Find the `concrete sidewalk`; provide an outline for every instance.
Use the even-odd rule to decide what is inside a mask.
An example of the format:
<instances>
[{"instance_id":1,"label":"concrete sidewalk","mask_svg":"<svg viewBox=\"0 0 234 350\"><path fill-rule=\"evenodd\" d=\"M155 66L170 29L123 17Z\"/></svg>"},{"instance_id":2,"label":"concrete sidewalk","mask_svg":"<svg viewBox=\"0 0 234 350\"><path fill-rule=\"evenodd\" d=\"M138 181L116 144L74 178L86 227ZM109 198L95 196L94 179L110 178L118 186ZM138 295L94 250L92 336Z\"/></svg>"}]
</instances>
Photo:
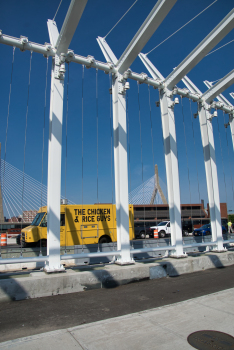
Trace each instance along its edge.
<instances>
[{"instance_id":1,"label":"concrete sidewalk","mask_svg":"<svg viewBox=\"0 0 234 350\"><path fill-rule=\"evenodd\" d=\"M126 350L132 349L136 350L145 349L158 349L163 350L176 349L180 350L187 349L194 349L187 341L187 337L192 333L201 330L210 330L224 332L234 337L234 288L231 289L170 305L106 320L74 327L36 335L0 343L0 349L8 349L27 350L31 349L56 350L64 349L103 350L117 349Z\"/></svg>"}]
</instances>

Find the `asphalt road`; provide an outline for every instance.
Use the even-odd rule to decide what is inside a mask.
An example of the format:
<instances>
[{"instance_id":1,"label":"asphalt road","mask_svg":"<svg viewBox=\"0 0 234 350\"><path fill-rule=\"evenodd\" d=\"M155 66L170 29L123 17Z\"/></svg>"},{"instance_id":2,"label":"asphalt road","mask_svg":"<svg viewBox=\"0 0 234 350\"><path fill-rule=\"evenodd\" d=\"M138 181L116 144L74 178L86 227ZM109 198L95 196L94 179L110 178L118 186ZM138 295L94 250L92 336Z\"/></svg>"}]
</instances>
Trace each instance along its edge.
<instances>
[{"instance_id":1,"label":"asphalt road","mask_svg":"<svg viewBox=\"0 0 234 350\"><path fill-rule=\"evenodd\" d=\"M59 329L66 328L128 314L166 305L234 287L234 265L220 269L213 269L191 274L154 280L147 280L111 289L107 289L89 290L84 292L48 297L19 301L15 301L0 303L0 342Z\"/></svg>"}]
</instances>

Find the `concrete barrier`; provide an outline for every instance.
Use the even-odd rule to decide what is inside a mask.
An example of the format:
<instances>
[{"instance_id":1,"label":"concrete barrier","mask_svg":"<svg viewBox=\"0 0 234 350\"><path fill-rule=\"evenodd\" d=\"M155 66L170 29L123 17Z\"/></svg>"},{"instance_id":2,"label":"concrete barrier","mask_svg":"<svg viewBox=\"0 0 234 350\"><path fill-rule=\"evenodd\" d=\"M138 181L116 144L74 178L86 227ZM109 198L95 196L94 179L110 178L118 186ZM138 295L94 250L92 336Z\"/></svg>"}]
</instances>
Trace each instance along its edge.
<instances>
[{"instance_id":1,"label":"concrete barrier","mask_svg":"<svg viewBox=\"0 0 234 350\"><path fill-rule=\"evenodd\" d=\"M140 280L162 278L168 276L173 276L200 271L207 269L224 267L234 264L234 250L221 253L201 253L181 259L166 258L155 260L145 260L141 262L137 262L133 265L121 266L114 264L107 264L91 266L83 266L68 269L63 273L47 274L42 271L14 273L0 273L0 301L14 300L18 300L78 292L81 292L88 289L107 288L114 287Z\"/></svg>"}]
</instances>

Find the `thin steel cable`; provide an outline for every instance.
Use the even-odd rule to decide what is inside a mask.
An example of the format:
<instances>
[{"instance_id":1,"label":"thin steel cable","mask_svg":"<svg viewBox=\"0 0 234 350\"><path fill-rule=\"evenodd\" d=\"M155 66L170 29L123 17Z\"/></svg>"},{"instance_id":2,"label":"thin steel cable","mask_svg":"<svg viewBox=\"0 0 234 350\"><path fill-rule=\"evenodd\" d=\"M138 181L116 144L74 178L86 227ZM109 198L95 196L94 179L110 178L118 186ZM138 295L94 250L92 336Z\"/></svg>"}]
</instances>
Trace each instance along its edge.
<instances>
[{"instance_id":1,"label":"thin steel cable","mask_svg":"<svg viewBox=\"0 0 234 350\"><path fill-rule=\"evenodd\" d=\"M41 186L41 213L42 211L42 207L43 189L43 174L44 166L43 168L44 158L44 152L45 134L45 118L46 114L47 98L46 99L47 91L48 73L48 55L47 58L46 75L45 90L44 107L44 117L43 130L43 134L42 151L42 169ZM42 255L41 246L41 238L40 241L40 255ZM41 233L42 231L42 226L41 228Z\"/></svg>"},{"instance_id":2,"label":"thin steel cable","mask_svg":"<svg viewBox=\"0 0 234 350\"><path fill-rule=\"evenodd\" d=\"M26 146L27 127L28 113L29 99L30 85L31 73L31 69L32 57L33 51L31 51L30 60L29 75L28 86L27 103L26 115L25 132L25 136L24 151L24 155L23 172L23 177L22 194L22 213L21 230L22 230L23 213L24 207L24 182L25 164ZM21 241L21 256L22 254L22 239Z\"/></svg>"},{"instance_id":3,"label":"thin steel cable","mask_svg":"<svg viewBox=\"0 0 234 350\"><path fill-rule=\"evenodd\" d=\"M84 133L84 65L82 65L82 214L83 212L83 193L84 175L84 141L83 135ZM83 251L83 225L81 225L82 241L82 253Z\"/></svg>"},{"instance_id":4,"label":"thin steel cable","mask_svg":"<svg viewBox=\"0 0 234 350\"><path fill-rule=\"evenodd\" d=\"M147 55L153 51L169 39L186 26L191 22L205 11L215 3L219 0L216 0L213 2L207 7L203 10L190 20L177 30L164 40L156 46L150 51L145 55Z\"/></svg>"},{"instance_id":5,"label":"thin steel cable","mask_svg":"<svg viewBox=\"0 0 234 350\"><path fill-rule=\"evenodd\" d=\"M98 125L99 121L98 110L98 69L96 69L96 118L97 136L97 205L99 210L99 195L98 191L99 185L99 171L98 173L99 167L99 160L98 155L99 147L98 149L99 144L98 131L99 133ZM97 226L98 232L98 251L100 251L99 244L99 221Z\"/></svg>"},{"instance_id":6,"label":"thin steel cable","mask_svg":"<svg viewBox=\"0 0 234 350\"><path fill-rule=\"evenodd\" d=\"M148 85L148 89L149 101L149 115L150 119L151 131L152 149L153 165L153 170L155 165L154 160L154 154L153 139L153 133L152 118L151 102L150 87L150 85Z\"/></svg>"},{"instance_id":7,"label":"thin steel cable","mask_svg":"<svg viewBox=\"0 0 234 350\"><path fill-rule=\"evenodd\" d=\"M222 163L223 175L225 188L226 202L227 204L227 193L226 180L224 166L223 156L223 152L221 140L220 129L219 124L218 117L216 118L217 120L218 131L219 137L220 147L221 155Z\"/></svg>"},{"instance_id":8,"label":"thin steel cable","mask_svg":"<svg viewBox=\"0 0 234 350\"><path fill-rule=\"evenodd\" d=\"M152 149L153 166L153 170L155 173L155 166L154 155L153 138L153 134L152 117L151 100L150 89L150 85L148 85L149 104L149 113L151 129L151 133ZM154 175L155 179L155 187L156 185L156 175ZM157 217L157 204L156 206L156 219ZM156 199L157 193L156 191L155 199ZM154 204L153 202L152 204Z\"/></svg>"},{"instance_id":9,"label":"thin steel cable","mask_svg":"<svg viewBox=\"0 0 234 350\"><path fill-rule=\"evenodd\" d=\"M67 249L66 243L67 229L66 225L67 219L66 221L67 215L66 216L67 204L67 168L67 149L68 149L67 145L67 141L68 137L67 138L68 132L68 105L69 87L69 62L68 64L68 70L67 87L67 93L66 100L67 104L66 115L66 146L65 163L65 255L66 253L66 247Z\"/></svg>"},{"instance_id":10,"label":"thin steel cable","mask_svg":"<svg viewBox=\"0 0 234 350\"><path fill-rule=\"evenodd\" d=\"M114 225L114 218L113 201L113 191L114 187L113 174L113 130L112 111L112 75L113 74L109 73L109 92L110 114L110 131L111 141L110 145L111 151L111 172L112 190L112 225ZM112 229L113 233L113 237L115 237L114 226L113 227ZM115 250L114 243L115 238L114 240L113 238L113 251Z\"/></svg>"},{"instance_id":11,"label":"thin steel cable","mask_svg":"<svg viewBox=\"0 0 234 350\"><path fill-rule=\"evenodd\" d=\"M113 190L114 186L113 175L113 130L112 113L112 94L110 93L110 127L111 143L111 171L112 187L112 206L113 204ZM111 73L109 73L109 82L110 90L111 92L112 86L111 77Z\"/></svg>"},{"instance_id":12,"label":"thin steel cable","mask_svg":"<svg viewBox=\"0 0 234 350\"><path fill-rule=\"evenodd\" d=\"M54 21L60 7L62 2L62 0L61 0L58 7L53 19L53 21Z\"/></svg>"},{"instance_id":13,"label":"thin steel cable","mask_svg":"<svg viewBox=\"0 0 234 350\"><path fill-rule=\"evenodd\" d=\"M137 83L138 89L138 100L139 116L139 121L140 137L141 154L142 176L143 192L143 204L145 204L144 193L144 188L143 171L143 162L142 145L142 140L141 123L141 117L140 102L139 85L140 85L138 81ZM145 205L144 207L144 229L145 227Z\"/></svg>"},{"instance_id":14,"label":"thin steel cable","mask_svg":"<svg viewBox=\"0 0 234 350\"><path fill-rule=\"evenodd\" d=\"M194 151L195 155L196 169L197 178L198 190L199 199L199 203L201 203L200 189L199 182L198 170L197 157L196 146L195 137L194 128L193 117L192 110L191 99L189 99L190 103L190 112L191 120L193 135ZM201 216L201 206L200 208L200 218Z\"/></svg>"},{"instance_id":15,"label":"thin steel cable","mask_svg":"<svg viewBox=\"0 0 234 350\"><path fill-rule=\"evenodd\" d=\"M232 174L231 165L230 158L229 147L227 133L227 128L225 128L226 138L227 147L228 151L229 166L230 168L231 180L232 186L233 198L234 200L234 190L233 181ZM225 125L225 114L223 110L223 115L224 123Z\"/></svg>"},{"instance_id":16,"label":"thin steel cable","mask_svg":"<svg viewBox=\"0 0 234 350\"><path fill-rule=\"evenodd\" d=\"M207 135L208 143L210 144L209 136L208 127L209 127L208 125L207 110L205 109L206 125ZM210 166L211 170L211 182L212 184L213 192L214 194L213 179L213 171L212 166ZM204 242L204 238L202 235L202 239ZM210 157L210 161L211 163L211 159ZM215 224L216 226L216 223Z\"/></svg>"},{"instance_id":17,"label":"thin steel cable","mask_svg":"<svg viewBox=\"0 0 234 350\"><path fill-rule=\"evenodd\" d=\"M135 4L138 0L136 0L131 6L125 13L118 21L106 35L104 38L105 39L111 32L118 24L125 16Z\"/></svg>"},{"instance_id":18,"label":"thin steel cable","mask_svg":"<svg viewBox=\"0 0 234 350\"><path fill-rule=\"evenodd\" d=\"M128 133L128 169L129 173L130 187L130 204L132 204L132 192L131 187L132 189L131 178L131 161L130 138L130 128L129 111L129 99L128 92L127 90L126 97L126 112Z\"/></svg>"},{"instance_id":19,"label":"thin steel cable","mask_svg":"<svg viewBox=\"0 0 234 350\"><path fill-rule=\"evenodd\" d=\"M185 144L186 155L187 169L188 176L189 190L190 197L191 213L191 220L192 218L192 207L191 203L192 205L191 198L191 185L190 181L189 164L188 160L187 143L186 135L185 124L184 110L183 103L183 98L181 95L181 105L182 109L183 125L184 132Z\"/></svg>"},{"instance_id":20,"label":"thin steel cable","mask_svg":"<svg viewBox=\"0 0 234 350\"><path fill-rule=\"evenodd\" d=\"M234 42L234 39L229 42L214 50L207 54L205 57L217 51L226 46L232 42Z\"/></svg>"}]
</instances>

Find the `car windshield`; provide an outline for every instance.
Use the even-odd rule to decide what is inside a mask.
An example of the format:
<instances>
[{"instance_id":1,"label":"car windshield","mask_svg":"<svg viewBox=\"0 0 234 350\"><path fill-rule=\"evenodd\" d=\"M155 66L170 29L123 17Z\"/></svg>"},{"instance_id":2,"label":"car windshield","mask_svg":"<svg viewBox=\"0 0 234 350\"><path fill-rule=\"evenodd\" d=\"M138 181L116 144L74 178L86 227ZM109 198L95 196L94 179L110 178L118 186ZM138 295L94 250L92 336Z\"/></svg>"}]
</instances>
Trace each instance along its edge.
<instances>
[{"instance_id":1,"label":"car windshield","mask_svg":"<svg viewBox=\"0 0 234 350\"><path fill-rule=\"evenodd\" d=\"M40 223L42 219L45 214L45 212L40 212L42 213L38 213L35 217L32 223L30 224L33 226L38 226Z\"/></svg>"},{"instance_id":2,"label":"car windshield","mask_svg":"<svg viewBox=\"0 0 234 350\"><path fill-rule=\"evenodd\" d=\"M162 222L157 225L159 226L164 226L169 222Z\"/></svg>"},{"instance_id":3,"label":"car windshield","mask_svg":"<svg viewBox=\"0 0 234 350\"><path fill-rule=\"evenodd\" d=\"M205 229L210 228L210 224L205 224L207 225L203 225L201 228L201 229Z\"/></svg>"}]
</instances>

